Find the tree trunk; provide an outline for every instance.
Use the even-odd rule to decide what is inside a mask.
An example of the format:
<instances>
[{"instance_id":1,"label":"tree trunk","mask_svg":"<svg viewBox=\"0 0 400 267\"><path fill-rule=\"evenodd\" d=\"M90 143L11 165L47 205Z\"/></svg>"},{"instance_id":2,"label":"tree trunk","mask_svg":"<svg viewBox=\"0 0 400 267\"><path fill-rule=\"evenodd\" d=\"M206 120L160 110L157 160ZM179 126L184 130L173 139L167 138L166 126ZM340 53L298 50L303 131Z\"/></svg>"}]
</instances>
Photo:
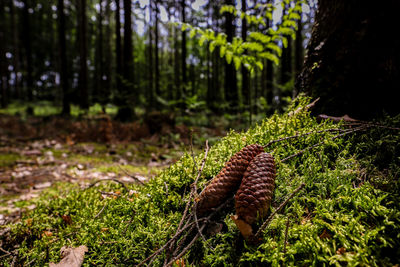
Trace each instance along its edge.
<instances>
[{"instance_id":1,"label":"tree trunk","mask_svg":"<svg viewBox=\"0 0 400 267\"><path fill-rule=\"evenodd\" d=\"M6 68L5 45L5 37L6 33L5 30L6 28L5 21L4 19L0 21L0 78L1 100L1 107L4 108L6 107L8 103L7 94L7 87L6 80L7 82L6 76L7 78ZM0 2L0 18L4 18L5 14L4 9L4 2Z\"/></svg>"},{"instance_id":2,"label":"tree trunk","mask_svg":"<svg viewBox=\"0 0 400 267\"><path fill-rule=\"evenodd\" d=\"M225 92L226 100L230 106L229 110L232 112L238 110L238 91L237 82L236 71L232 62L229 65L225 60ZM225 19L225 32L227 36L227 41L232 42L235 32L234 19L232 14L226 12ZM225 3L227 5L233 5L233 0L226 0Z\"/></svg>"},{"instance_id":3,"label":"tree trunk","mask_svg":"<svg viewBox=\"0 0 400 267\"><path fill-rule=\"evenodd\" d=\"M62 104L63 102L62 115L66 116L70 116L70 98L68 76L67 60L66 47L66 40L65 36L66 28L65 23L64 4L64 0L58 0L58 4L57 8L58 12L58 24L59 42L60 62L61 66L60 67L60 80L62 91L63 99Z\"/></svg>"},{"instance_id":4,"label":"tree trunk","mask_svg":"<svg viewBox=\"0 0 400 267\"><path fill-rule=\"evenodd\" d=\"M398 114L400 110L398 102L398 92L400 81L400 36L395 33L395 25L398 25L397 14L400 9L400 1L385 1L385 4L378 4L373 1L365 1L325 0L320 0L311 39L309 43L307 56L303 70L297 82L297 88L308 93L312 98L320 97L320 101L313 110L317 113L323 113L340 116L346 114L358 119L369 119L386 112L392 115Z\"/></svg>"},{"instance_id":5,"label":"tree trunk","mask_svg":"<svg viewBox=\"0 0 400 267\"><path fill-rule=\"evenodd\" d=\"M186 93L187 77L187 66L186 62L187 52L186 31L182 31L181 34L181 59L182 85L181 83L182 90L181 90L184 95ZM186 23L186 14L185 10L186 6L185 0L181 0L181 13L182 23Z\"/></svg>"},{"instance_id":6,"label":"tree trunk","mask_svg":"<svg viewBox=\"0 0 400 267\"><path fill-rule=\"evenodd\" d=\"M303 28L303 25L300 18L297 23L298 27L296 31L295 50L295 61L294 68L295 77L297 77L300 73L303 63L304 57L303 38L302 32ZM293 98L297 96L298 92L295 87L293 91L293 95L292 96Z\"/></svg>"},{"instance_id":7,"label":"tree trunk","mask_svg":"<svg viewBox=\"0 0 400 267\"><path fill-rule=\"evenodd\" d=\"M15 95L16 98L19 99L21 98L21 94L19 81L18 77L19 67L19 55L20 51L19 50L18 35L18 31L16 21L16 15L15 10L14 1L9 1L10 5L11 26L12 35L13 55L13 71L15 75L14 81Z\"/></svg>"},{"instance_id":8,"label":"tree trunk","mask_svg":"<svg viewBox=\"0 0 400 267\"><path fill-rule=\"evenodd\" d=\"M252 113L251 100L250 88L249 79L249 73L247 69L243 64L241 68L242 80L242 92L245 108L246 109L250 112L250 115ZM243 41L247 41L247 22L246 18L242 18L242 26L241 33ZM246 13L246 0L242 0L241 2L242 6L241 11L242 9L242 13Z\"/></svg>"},{"instance_id":9,"label":"tree trunk","mask_svg":"<svg viewBox=\"0 0 400 267\"><path fill-rule=\"evenodd\" d=\"M120 11L120 0L115 0L116 5L115 16L116 24L115 22L116 27L115 32L116 30L116 84L117 90L116 90L118 94L122 91L122 53L121 32L121 28ZM116 101L117 105L118 105L120 101L119 97L116 97Z\"/></svg>"},{"instance_id":10,"label":"tree trunk","mask_svg":"<svg viewBox=\"0 0 400 267\"><path fill-rule=\"evenodd\" d=\"M102 104L103 112L105 112L105 105L108 103L111 89L112 81L112 66L111 62L112 62L111 40L112 34L110 25L111 23L111 0L106 0L105 15L105 19L108 23L104 26L106 27L105 32L105 61L104 59L105 65L105 75L106 79L104 82L104 89L102 97L100 101L101 106Z\"/></svg>"},{"instance_id":11,"label":"tree trunk","mask_svg":"<svg viewBox=\"0 0 400 267\"><path fill-rule=\"evenodd\" d=\"M160 76L159 51L158 47L159 39L159 13L158 0L155 0L155 26L154 30L155 36L155 46L154 44L155 50L155 83L156 95L159 96L161 95L160 88Z\"/></svg>"},{"instance_id":12,"label":"tree trunk","mask_svg":"<svg viewBox=\"0 0 400 267\"><path fill-rule=\"evenodd\" d=\"M26 73L26 86L28 102L33 100L33 92L34 88L33 81L33 71L32 60L31 37L31 30L30 25L31 22L29 12L30 5L30 1L28 0L24 0L23 3L24 3L23 12L23 33L24 42L23 40L25 51Z\"/></svg>"},{"instance_id":13,"label":"tree trunk","mask_svg":"<svg viewBox=\"0 0 400 267\"><path fill-rule=\"evenodd\" d=\"M148 81L149 87L147 91L148 95L148 108L153 110L154 106L154 90L153 69L153 32L152 28L153 14L152 0L150 0L149 3L149 18L148 31L149 37L148 48L149 52L148 63L148 74L149 76Z\"/></svg>"},{"instance_id":14,"label":"tree trunk","mask_svg":"<svg viewBox=\"0 0 400 267\"><path fill-rule=\"evenodd\" d=\"M78 25L79 59L79 71L78 88L80 96L80 107L86 110L89 108L88 82L87 57L87 30L86 7L86 0L77 0L78 16L77 14L78 20Z\"/></svg>"}]
</instances>

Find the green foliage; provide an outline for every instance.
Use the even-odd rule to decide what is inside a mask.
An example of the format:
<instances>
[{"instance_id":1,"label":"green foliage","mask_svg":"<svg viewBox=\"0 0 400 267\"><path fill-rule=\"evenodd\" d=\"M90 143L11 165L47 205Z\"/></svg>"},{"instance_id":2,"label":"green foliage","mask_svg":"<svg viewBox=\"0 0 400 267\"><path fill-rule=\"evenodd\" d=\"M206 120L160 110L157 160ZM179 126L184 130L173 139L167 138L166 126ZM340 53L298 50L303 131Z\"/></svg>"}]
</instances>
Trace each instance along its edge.
<instances>
[{"instance_id":1,"label":"green foliage","mask_svg":"<svg viewBox=\"0 0 400 267\"><path fill-rule=\"evenodd\" d=\"M249 25L262 26L268 26L266 33L257 31L249 33L249 41L245 42L240 37L235 37L232 42L228 42L224 33L217 33L212 30L195 27L187 23L175 24L180 26L182 31L190 30L189 37L192 38L198 37L199 44L202 45L208 41L210 53L214 51L216 47L220 47L220 56L225 58L229 65L233 60L235 68L239 69L242 64L252 72L256 66L262 70L263 66L263 59L267 59L279 66L279 58L282 53L282 46L287 48L287 36L296 39L297 21L301 19L302 5L306 1L297 1L291 0L289 1L282 1L281 5L286 12L283 14L281 22L277 24L277 29L270 27L269 23L272 19L272 15L276 7L270 3L266 4L259 4L255 7L255 11L260 15L254 15L237 10L235 6L229 5L225 5L220 8L220 14L223 15L227 13L232 15L240 19L245 19Z\"/></svg>"},{"instance_id":2,"label":"green foliage","mask_svg":"<svg viewBox=\"0 0 400 267\"><path fill-rule=\"evenodd\" d=\"M212 250L199 239L186 256L186 260L196 266L249 266L266 265L279 266L283 264L300 266L345 265L378 266L395 264L400 256L400 208L397 196L373 186L363 175L363 170L375 161L374 149L379 147L374 139L385 135L384 142L392 143L389 130L381 129L373 135L363 134L353 137L331 139L335 134L330 132L314 133L298 139L274 144L266 149L275 156L277 164L277 175L273 206L277 207L300 183L306 183L306 188L297 195L283 213L276 216L262 234L263 242L258 246L250 246L244 242L229 215L234 213L234 209L228 209L222 219L225 226L221 232L208 238L208 243L216 249ZM24 216L23 220L15 225L9 225L12 229L12 239L20 244L19 254L25 263L40 266L60 260L59 251L62 246L88 245L89 251L85 257L84 266L95 265L130 265L137 264L166 242L173 234L182 215L191 185L196 177L193 160L189 154L185 154L178 162L143 186L129 185L130 192L125 191L119 184L107 183L84 190L74 185L60 185L48 191L36 202L37 208ZM292 135L338 127L329 121L319 123L304 110L289 117L289 112L309 104L309 99L299 98L291 104L287 113L283 115L275 115L243 133L231 132L211 148L198 186L201 188L218 173L229 158L247 144L258 143L263 145L273 140ZM283 164L280 160L322 140L326 140L323 145ZM286 222L290 216L286 253L283 252ZM100 191L119 193L119 197L102 198ZM71 217L73 224L67 224L62 218L63 214ZM165 255L161 254L155 262L155 266L162 264ZM204 152L195 157L198 163L203 158ZM363 140L362 144L354 143L354 137ZM395 169L387 161L385 166ZM400 146L397 141L395 151ZM364 159L362 153L367 153Z\"/></svg>"}]
</instances>

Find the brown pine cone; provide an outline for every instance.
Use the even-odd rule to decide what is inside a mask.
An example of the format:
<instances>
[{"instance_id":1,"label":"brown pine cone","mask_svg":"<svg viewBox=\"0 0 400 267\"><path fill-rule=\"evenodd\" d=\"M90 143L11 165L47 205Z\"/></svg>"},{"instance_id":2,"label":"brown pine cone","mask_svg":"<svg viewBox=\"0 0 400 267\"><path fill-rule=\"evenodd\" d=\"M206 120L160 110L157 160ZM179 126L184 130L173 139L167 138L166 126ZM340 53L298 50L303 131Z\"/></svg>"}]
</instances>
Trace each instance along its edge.
<instances>
[{"instance_id":1,"label":"brown pine cone","mask_svg":"<svg viewBox=\"0 0 400 267\"><path fill-rule=\"evenodd\" d=\"M254 223L257 218L263 218L266 214L270 206L275 185L276 169L274 159L269 153L261 153L254 158L250 163L245 173L238 191L235 196L235 203L236 215L233 219L244 236L248 235L251 230L250 225Z\"/></svg>"},{"instance_id":2,"label":"brown pine cone","mask_svg":"<svg viewBox=\"0 0 400 267\"><path fill-rule=\"evenodd\" d=\"M202 215L212 208L215 208L222 204L228 197L238 189L243 177L243 175L252 159L257 155L264 151L263 147L257 144L253 144L245 147L234 155L225 165L218 175L212 179L210 183L200 194L196 200L197 204L197 214Z\"/></svg>"}]
</instances>

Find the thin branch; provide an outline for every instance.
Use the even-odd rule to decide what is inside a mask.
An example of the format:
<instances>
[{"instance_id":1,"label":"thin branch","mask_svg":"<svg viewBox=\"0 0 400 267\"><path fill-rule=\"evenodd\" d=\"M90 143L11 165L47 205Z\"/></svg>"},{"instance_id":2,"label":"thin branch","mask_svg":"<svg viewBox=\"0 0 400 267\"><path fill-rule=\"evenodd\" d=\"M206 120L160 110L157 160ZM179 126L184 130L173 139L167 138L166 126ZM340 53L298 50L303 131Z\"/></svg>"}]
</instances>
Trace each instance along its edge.
<instances>
[{"instance_id":1,"label":"thin branch","mask_svg":"<svg viewBox=\"0 0 400 267\"><path fill-rule=\"evenodd\" d=\"M263 231L270 223L276 214L285 207L290 200L305 186L305 183L303 183L298 187L297 187L287 199L274 211L262 225L258 230L255 236L257 239Z\"/></svg>"},{"instance_id":2,"label":"thin branch","mask_svg":"<svg viewBox=\"0 0 400 267\"><path fill-rule=\"evenodd\" d=\"M284 245L283 252L285 257L286 252L286 248L288 241L288 231L290 223L290 216L288 216L286 224L285 234Z\"/></svg>"},{"instance_id":3,"label":"thin branch","mask_svg":"<svg viewBox=\"0 0 400 267\"><path fill-rule=\"evenodd\" d=\"M300 155L307 151L319 146L324 143L325 143L325 141L321 141L311 146L299 151L296 153L285 158L280 161L283 162ZM331 138L331 140L334 140L345 135L356 132L357 131L363 130L367 128L366 126L360 126L360 127L345 131Z\"/></svg>"},{"instance_id":4,"label":"thin branch","mask_svg":"<svg viewBox=\"0 0 400 267\"><path fill-rule=\"evenodd\" d=\"M190 195L185 208L184 213L178 226L177 231L179 231L183 223L186 218L191 202L192 199L195 194L196 192L197 194L197 182L202 173L208 154L209 148L208 144L208 140L206 140L206 145L205 154L202 163L201 168L199 169L197 177L195 178L194 185L192 188Z\"/></svg>"},{"instance_id":5,"label":"thin branch","mask_svg":"<svg viewBox=\"0 0 400 267\"><path fill-rule=\"evenodd\" d=\"M105 181L110 181L110 180L118 183L122 185L127 192L128 190L127 186L123 182L118 180L119 179L111 178L106 178L104 179L103 179L96 181L89 185L86 189L88 189L94 186L98 183Z\"/></svg>"},{"instance_id":6,"label":"thin branch","mask_svg":"<svg viewBox=\"0 0 400 267\"><path fill-rule=\"evenodd\" d=\"M100 216L100 215L104 210L108 204L107 202L102 208L94 217L94 219L95 219Z\"/></svg>"},{"instance_id":7,"label":"thin branch","mask_svg":"<svg viewBox=\"0 0 400 267\"><path fill-rule=\"evenodd\" d=\"M186 254L186 253L198 238L200 236L201 232L204 228L206 225L204 224L200 229L200 230L189 244L183 249L181 253L180 253L174 258L165 266L172 266L172 265L175 261L179 259L184 255Z\"/></svg>"},{"instance_id":8,"label":"thin branch","mask_svg":"<svg viewBox=\"0 0 400 267\"><path fill-rule=\"evenodd\" d=\"M141 184L144 185L144 182L143 182L138 178L136 176L129 173L119 165L117 165L119 168L121 170L128 176L136 181Z\"/></svg>"},{"instance_id":9,"label":"thin branch","mask_svg":"<svg viewBox=\"0 0 400 267\"><path fill-rule=\"evenodd\" d=\"M345 131L345 130L337 128L333 128L331 129L327 129L316 131L312 131L301 134L298 134L298 133L292 136L285 137L278 139L270 141L270 142L263 146L265 148L275 143L287 140L294 139L302 137L313 134L321 133L326 132L338 132Z\"/></svg>"}]
</instances>

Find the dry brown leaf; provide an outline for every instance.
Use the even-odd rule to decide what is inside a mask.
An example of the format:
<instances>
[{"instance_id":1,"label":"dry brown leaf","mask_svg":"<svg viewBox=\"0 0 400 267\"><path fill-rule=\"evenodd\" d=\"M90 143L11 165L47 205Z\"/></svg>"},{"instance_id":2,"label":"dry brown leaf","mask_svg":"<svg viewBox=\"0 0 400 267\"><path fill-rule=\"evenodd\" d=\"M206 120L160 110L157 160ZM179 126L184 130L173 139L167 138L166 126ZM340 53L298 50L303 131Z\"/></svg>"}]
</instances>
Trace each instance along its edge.
<instances>
[{"instance_id":1,"label":"dry brown leaf","mask_svg":"<svg viewBox=\"0 0 400 267\"><path fill-rule=\"evenodd\" d=\"M342 247L340 248L336 251L336 254L341 255L345 254L346 252L346 248Z\"/></svg>"},{"instance_id":2,"label":"dry brown leaf","mask_svg":"<svg viewBox=\"0 0 400 267\"><path fill-rule=\"evenodd\" d=\"M62 260L58 263L51 263L50 262L49 267L80 267L82 264L84 259L84 255L88 250L87 246L83 245L76 248L66 247L62 247L61 250L61 254Z\"/></svg>"},{"instance_id":3,"label":"dry brown leaf","mask_svg":"<svg viewBox=\"0 0 400 267\"><path fill-rule=\"evenodd\" d=\"M54 234L52 232L48 231L44 231L42 234L43 237L48 236L46 237L50 237Z\"/></svg>"},{"instance_id":4,"label":"dry brown leaf","mask_svg":"<svg viewBox=\"0 0 400 267\"><path fill-rule=\"evenodd\" d=\"M332 237L332 236L325 228L322 233L319 237L322 239L326 239L324 238L328 239L331 239Z\"/></svg>"}]
</instances>

